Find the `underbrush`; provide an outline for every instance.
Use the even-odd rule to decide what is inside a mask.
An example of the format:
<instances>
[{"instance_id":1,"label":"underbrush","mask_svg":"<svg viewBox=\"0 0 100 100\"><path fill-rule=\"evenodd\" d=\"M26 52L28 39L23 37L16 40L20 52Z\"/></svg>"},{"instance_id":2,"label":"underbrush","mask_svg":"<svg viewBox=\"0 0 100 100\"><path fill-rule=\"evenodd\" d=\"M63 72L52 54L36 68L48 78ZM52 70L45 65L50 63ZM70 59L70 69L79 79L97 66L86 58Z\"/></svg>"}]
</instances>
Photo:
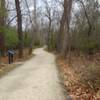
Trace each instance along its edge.
<instances>
[{"instance_id":1,"label":"underbrush","mask_svg":"<svg viewBox=\"0 0 100 100\"><path fill-rule=\"evenodd\" d=\"M99 52L98 54L93 55L95 56L87 57L86 55L76 56L72 54L70 58L70 63L67 61L69 61L67 58L66 60L60 57L58 57L57 62L58 65L60 70L61 75L64 81L64 84L67 90L70 94L72 96L73 100L100 100L100 58L99 54L100 56Z\"/></svg>"},{"instance_id":2,"label":"underbrush","mask_svg":"<svg viewBox=\"0 0 100 100\"><path fill-rule=\"evenodd\" d=\"M95 64L93 65L91 65L87 67L87 68L83 70L84 74L83 72L81 76L82 77L81 81L92 89L96 91L100 88L100 66L96 66Z\"/></svg>"}]
</instances>

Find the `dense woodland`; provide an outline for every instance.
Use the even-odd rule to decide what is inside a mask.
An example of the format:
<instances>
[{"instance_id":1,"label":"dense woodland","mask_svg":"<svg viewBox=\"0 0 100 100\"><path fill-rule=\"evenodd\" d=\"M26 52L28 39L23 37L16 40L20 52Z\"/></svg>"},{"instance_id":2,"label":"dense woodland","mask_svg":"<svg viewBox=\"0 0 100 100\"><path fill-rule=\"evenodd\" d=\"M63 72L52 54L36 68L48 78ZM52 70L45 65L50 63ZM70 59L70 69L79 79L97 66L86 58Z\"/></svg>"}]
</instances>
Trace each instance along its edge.
<instances>
[{"instance_id":1,"label":"dense woodland","mask_svg":"<svg viewBox=\"0 0 100 100\"><path fill-rule=\"evenodd\" d=\"M49 49L55 49L59 52L64 56L66 56L69 52L70 51L76 51L85 53L90 54L92 54L99 50L99 1L97 0L92 1L90 0L85 0L87 1L81 0L69 0L71 1L65 0L66 1L60 0L56 0L52 1L46 0L41 0L40 4L37 3L40 1L37 1L33 0L33 9L31 9L30 4L29 2L25 0L21 1L16 0L12 2L13 1L7 0L1 0L0 14L1 18L0 19L1 37L5 38L1 41L2 47L7 49L12 48L18 48L20 53L22 53L18 55L23 55L23 47L27 45L31 47L31 45L34 46L34 44L47 44ZM10 35L16 35L12 37L14 37L16 41L11 40L9 44L10 37ZM27 42L23 40L26 38L29 38L28 43L23 42ZM12 33L15 31L15 34ZM12 5L13 3L13 6L9 6ZM9 36L6 35L10 34L9 35ZM5 39L8 38L9 38L9 39ZM41 43L36 43L39 42Z\"/></svg>"},{"instance_id":2,"label":"dense woodland","mask_svg":"<svg viewBox=\"0 0 100 100\"><path fill-rule=\"evenodd\" d=\"M70 68L74 70L75 74L79 75L78 83L80 80L80 83L85 84L90 90L91 91L92 89L94 94L99 92L100 95L100 1L98 0L0 0L0 56L2 57L6 56L6 54L7 50L12 49L13 49L18 52L18 57L22 59L25 54L23 50L28 49L28 53L31 54L32 50L36 47L41 47L45 45L47 45L48 50L51 51L56 51L59 57L57 62L60 63L64 63L60 66L66 66L65 68L66 70L66 67L70 66ZM96 99L83 99L86 100L98 100ZM80 100L82 99L78 99L76 100ZM63 70L65 69L60 68Z\"/></svg>"}]
</instances>

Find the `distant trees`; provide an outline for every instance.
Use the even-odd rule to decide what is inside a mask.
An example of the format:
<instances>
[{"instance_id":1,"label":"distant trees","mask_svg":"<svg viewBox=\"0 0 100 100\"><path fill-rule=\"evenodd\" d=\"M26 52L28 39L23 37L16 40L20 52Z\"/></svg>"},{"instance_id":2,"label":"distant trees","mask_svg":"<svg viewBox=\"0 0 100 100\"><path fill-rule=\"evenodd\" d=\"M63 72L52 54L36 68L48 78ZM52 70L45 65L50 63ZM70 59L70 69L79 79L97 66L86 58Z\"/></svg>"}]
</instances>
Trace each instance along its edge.
<instances>
[{"instance_id":1,"label":"distant trees","mask_svg":"<svg viewBox=\"0 0 100 100\"><path fill-rule=\"evenodd\" d=\"M74 16L72 21L71 21L73 25L72 29L71 27L72 39L72 46L79 51L81 51L89 54L93 54L94 51L98 48L99 48L99 44L100 46L99 42L100 36L99 34L100 30L98 30L99 24L98 24L100 20L99 14L100 16L99 6L99 2L96 0L93 1L89 0L86 1L82 0L77 0L73 3L76 3L78 6L79 10L75 11L75 9L73 13Z\"/></svg>"},{"instance_id":2,"label":"distant trees","mask_svg":"<svg viewBox=\"0 0 100 100\"><path fill-rule=\"evenodd\" d=\"M76 1L70 0L64 0L63 11L62 18L61 18L59 31L57 37L57 51L59 51L62 55L66 56L70 50L75 50L79 52L79 51L86 52L89 54L92 54L94 51L95 50L100 47L99 41L100 37L100 35L97 33L99 32L98 27L100 19L99 14L100 16L99 5L100 5L98 1L96 0L93 1L89 0L83 1L85 0L74 0Z\"/></svg>"},{"instance_id":3,"label":"distant trees","mask_svg":"<svg viewBox=\"0 0 100 100\"><path fill-rule=\"evenodd\" d=\"M54 46L56 41L56 38L57 34L55 33L59 30L57 30L59 26L59 21L61 12L59 12L59 5L57 1L55 0L51 1L45 0L43 0L44 6L45 4L44 9L43 16L45 20L44 21L46 20L46 25L45 26L47 29L47 33L46 38L47 42L46 40L48 47L48 49L54 49L51 47L57 47L55 46Z\"/></svg>"},{"instance_id":4,"label":"distant trees","mask_svg":"<svg viewBox=\"0 0 100 100\"><path fill-rule=\"evenodd\" d=\"M95 26L92 24L95 23L95 18L97 17L95 15L93 15L93 13L95 13L95 10L96 10L96 12L98 11L95 8L97 5L95 5L97 3L94 1L92 2L89 0L86 3L89 3L85 5L85 3L82 0L79 0L80 3L83 9L83 12L87 21L87 25L88 25L87 38L88 38L87 42L88 42L89 45L89 39L94 31L95 30ZM88 48L88 52L90 55L92 48ZM92 10L93 11L92 14L91 13L90 10ZM88 7L89 11L87 10ZM91 6L92 6L92 7ZM91 15L91 16L90 16Z\"/></svg>"},{"instance_id":5,"label":"distant trees","mask_svg":"<svg viewBox=\"0 0 100 100\"><path fill-rule=\"evenodd\" d=\"M98 33L100 32L99 28L100 16L99 18L100 12L99 10L100 6L100 2L99 4L98 0L90 1L92 0L63 0L65 1L57 0L53 1L51 4L51 2L47 0L43 0L43 2L45 5L45 18L47 18L46 21L46 25L48 25L48 35L47 39L48 41L50 40L50 36L52 36L52 30L55 29L57 30L53 31L57 33L56 34L55 38L57 43L56 42L57 51L63 55L64 56L65 56L70 53L69 52L69 51L74 50L78 51L78 53L81 51L89 54L93 53L93 51L100 47L100 45L99 41L100 37ZM53 6L53 2L54 2L56 1L55 6L58 2L59 4L58 12ZM57 22L59 23L57 24L53 24ZM57 21L54 20L56 19ZM60 23L59 21L60 18ZM47 20L48 18L48 22ZM51 29L51 33L50 31ZM56 7L57 9L57 6ZM54 25L56 26L53 26ZM58 28L55 28L56 27Z\"/></svg>"},{"instance_id":6,"label":"distant trees","mask_svg":"<svg viewBox=\"0 0 100 100\"><path fill-rule=\"evenodd\" d=\"M45 18L46 16L49 22L48 23L48 29L47 42L48 47L49 45L51 35L51 31L52 21L52 8L49 4L48 1L45 0L44 2L45 4L45 14L44 12Z\"/></svg>"},{"instance_id":7,"label":"distant trees","mask_svg":"<svg viewBox=\"0 0 100 100\"><path fill-rule=\"evenodd\" d=\"M23 39L27 37L26 35L27 31L25 34L25 36L24 37L22 24L27 28L28 32L32 32L30 33L31 37L31 44L30 42L31 52L32 50L32 46L34 43L32 42L36 41L36 45L43 41L47 40L46 43L47 45L55 49L56 48L58 52L65 56L72 50L81 51L83 52L84 51L88 53L88 54L92 52L98 48L99 50L100 46L99 39L100 39L99 32L100 32L99 28L100 18L100 12L99 7L100 9L100 2L99 4L98 0L90 1L92 0L55 0L51 1L47 0L42 0L43 5L38 5L37 1L35 0L33 0L33 5L34 10L30 11L30 7L27 1L27 0L20 2L20 0L15 0L15 5L13 6L17 8L15 10L14 8L12 9L10 7L8 11L7 9L5 0L0 0L1 1L0 10L0 28L2 28L4 26L10 26L11 22L15 19L17 18L17 24L19 43L18 47L19 49L19 57L22 57L23 53L23 47L25 42ZM16 14L12 17L7 19L10 19L10 21L6 22L7 13L9 17L10 10L11 9L11 11L16 11ZM24 8L26 7L25 11L21 9ZM21 4L19 3L22 3L22 6L20 6ZM24 21L22 21L22 17ZM25 26L25 23L26 24L28 25ZM45 40L41 39L44 38ZM7 25L5 24L8 23ZM32 11L32 15L31 13Z\"/></svg>"}]
</instances>

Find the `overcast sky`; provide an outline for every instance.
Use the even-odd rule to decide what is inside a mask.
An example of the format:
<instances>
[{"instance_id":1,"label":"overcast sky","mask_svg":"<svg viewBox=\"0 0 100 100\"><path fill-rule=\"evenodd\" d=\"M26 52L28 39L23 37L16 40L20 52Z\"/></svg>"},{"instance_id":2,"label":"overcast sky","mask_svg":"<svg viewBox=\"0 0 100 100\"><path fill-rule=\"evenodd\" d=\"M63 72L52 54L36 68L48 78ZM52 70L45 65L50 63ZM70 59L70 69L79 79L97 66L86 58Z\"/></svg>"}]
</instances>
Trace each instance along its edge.
<instances>
[{"instance_id":1,"label":"overcast sky","mask_svg":"<svg viewBox=\"0 0 100 100\"><path fill-rule=\"evenodd\" d=\"M28 13L27 7L25 1L26 0L20 0L21 4L22 15L23 14ZM34 8L34 0L27 0L31 14L32 15ZM15 8L15 0L6 0L7 2L7 4L9 4L9 9L11 9ZM44 8L42 7L44 7L42 0L36 0L37 4L37 8L40 7ZM9 15L10 20L11 19L15 16L16 16L16 11L11 11ZM24 16L23 21L23 28L25 24L28 19L27 16ZM16 18L12 23L12 25L16 25ZM77 3L75 6L76 9L78 9ZM53 0L49 0L47 1L52 1L53 3ZM99 1L100 3L100 0ZM9 2L10 3L8 3L8 2Z\"/></svg>"},{"instance_id":2,"label":"overcast sky","mask_svg":"<svg viewBox=\"0 0 100 100\"><path fill-rule=\"evenodd\" d=\"M21 4L22 15L23 14L24 14L28 13L28 10L26 5L25 0L20 0ZM14 9L15 9L15 0L6 0L9 10ZM34 3L34 0L27 0L30 11L32 13L34 9L34 5L33 7ZM16 10L9 12L9 19L12 19L15 15L16 17ZM37 8L38 7L42 5L42 1L40 0L36 0L37 4ZM16 25L16 19L12 21L14 22L11 23L11 25ZM25 20L24 18L27 16L24 16L23 21L24 24Z\"/></svg>"}]
</instances>

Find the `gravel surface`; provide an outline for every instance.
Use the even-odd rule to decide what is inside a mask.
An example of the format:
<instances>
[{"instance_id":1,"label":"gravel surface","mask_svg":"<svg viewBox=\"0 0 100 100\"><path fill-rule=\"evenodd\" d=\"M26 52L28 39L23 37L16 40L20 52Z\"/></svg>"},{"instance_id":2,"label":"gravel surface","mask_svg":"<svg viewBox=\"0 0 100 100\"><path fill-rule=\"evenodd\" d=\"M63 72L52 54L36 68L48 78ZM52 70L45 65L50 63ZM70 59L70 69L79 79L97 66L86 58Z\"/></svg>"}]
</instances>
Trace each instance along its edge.
<instances>
[{"instance_id":1,"label":"gravel surface","mask_svg":"<svg viewBox=\"0 0 100 100\"><path fill-rule=\"evenodd\" d=\"M56 68L55 60L55 56L54 55L43 50L43 48L41 48L34 50L34 52L35 56L31 59L28 61L27 61L22 65L11 72L9 73L5 76L0 79L0 100L66 100L64 93L64 89L62 87L60 83L60 80L58 76L58 72Z\"/></svg>"}]
</instances>

